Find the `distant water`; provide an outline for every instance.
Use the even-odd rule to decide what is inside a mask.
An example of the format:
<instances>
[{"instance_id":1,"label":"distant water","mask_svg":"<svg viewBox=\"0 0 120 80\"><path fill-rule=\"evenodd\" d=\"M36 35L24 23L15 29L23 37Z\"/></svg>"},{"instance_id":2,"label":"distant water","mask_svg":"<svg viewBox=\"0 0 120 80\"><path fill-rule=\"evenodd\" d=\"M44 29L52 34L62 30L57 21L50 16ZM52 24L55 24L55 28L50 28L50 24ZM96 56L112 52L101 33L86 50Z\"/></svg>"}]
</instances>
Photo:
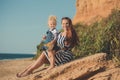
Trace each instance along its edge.
<instances>
[{"instance_id":1,"label":"distant water","mask_svg":"<svg viewBox=\"0 0 120 80\"><path fill-rule=\"evenodd\" d=\"M15 54L11 53L0 53L0 60L10 59L14 59L27 58L31 58L35 56L35 54L25 54L15 53L17 54L13 53Z\"/></svg>"}]
</instances>

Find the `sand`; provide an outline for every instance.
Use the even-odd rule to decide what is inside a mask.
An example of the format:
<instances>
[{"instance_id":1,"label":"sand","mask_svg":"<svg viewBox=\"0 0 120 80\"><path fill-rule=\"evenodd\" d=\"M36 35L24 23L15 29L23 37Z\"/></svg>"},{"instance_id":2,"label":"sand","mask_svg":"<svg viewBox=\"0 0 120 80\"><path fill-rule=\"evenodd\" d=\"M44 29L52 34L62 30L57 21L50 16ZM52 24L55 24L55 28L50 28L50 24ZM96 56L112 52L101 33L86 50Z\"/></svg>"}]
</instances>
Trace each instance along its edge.
<instances>
[{"instance_id":1,"label":"sand","mask_svg":"<svg viewBox=\"0 0 120 80\"><path fill-rule=\"evenodd\" d=\"M72 61L63 65L58 66L54 68L48 72L46 74L46 68L49 67L44 65L35 70L34 73L28 76L20 78L17 78L16 75L19 72L23 70L29 65L35 61L30 58L25 59L9 60L4 60L0 61L0 80L120 80L120 66L118 66L112 61L107 59L107 56L109 56L105 53L99 53L86 57L75 60Z\"/></svg>"},{"instance_id":2,"label":"sand","mask_svg":"<svg viewBox=\"0 0 120 80\"><path fill-rule=\"evenodd\" d=\"M21 78L17 78L16 75L17 73L23 70L29 65L35 61L31 59L33 58L25 58L27 59L23 59L9 60L0 60L0 80L28 80L30 76L25 77ZM40 69L39 67L38 69Z\"/></svg>"}]
</instances>

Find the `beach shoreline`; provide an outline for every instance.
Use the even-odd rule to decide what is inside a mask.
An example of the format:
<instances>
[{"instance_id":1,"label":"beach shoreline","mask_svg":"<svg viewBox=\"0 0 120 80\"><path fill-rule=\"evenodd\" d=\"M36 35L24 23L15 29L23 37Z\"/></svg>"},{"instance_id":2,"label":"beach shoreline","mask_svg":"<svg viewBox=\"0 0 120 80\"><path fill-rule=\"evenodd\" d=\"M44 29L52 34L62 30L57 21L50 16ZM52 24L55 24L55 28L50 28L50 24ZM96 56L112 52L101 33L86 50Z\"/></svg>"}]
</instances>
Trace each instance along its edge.
<instances>
[{"instance_id":1,"label":"beach shoreline","mask_svg":"<svg viewBox=\"0 0 120 80\"><path fill-rule=\"evenodd\" d=\"M23 54L21 53L22 54L18 53L14 54L16 53L0 53L0 60L10 60L19 59L32 58L36 55L34 54L29 54L25 53Z\"/></svg>"},{"instance_id":2,"label":"beach shoreline","mask_svg":"<svg viewBox=\"0 0 120 80\"><path fill-rule=\"evenodd\" d=\"M9 61L20 60L29 60L29 59L33 60L33 57L29 58L20 58L8 59L1 59L0 62L3 61Z\"/></svg>"}]
</instances>

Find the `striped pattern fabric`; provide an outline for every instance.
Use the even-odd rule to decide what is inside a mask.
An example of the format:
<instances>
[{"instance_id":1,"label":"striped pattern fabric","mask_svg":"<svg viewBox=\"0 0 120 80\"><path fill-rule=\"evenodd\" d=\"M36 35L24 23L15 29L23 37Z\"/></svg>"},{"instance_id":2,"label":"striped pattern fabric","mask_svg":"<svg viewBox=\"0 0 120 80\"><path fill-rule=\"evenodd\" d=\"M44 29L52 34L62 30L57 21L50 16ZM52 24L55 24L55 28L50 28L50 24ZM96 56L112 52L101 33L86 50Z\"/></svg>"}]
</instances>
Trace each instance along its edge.
<instances>
[{"instance_id":1,"label":"striped pattern fabric","mask_svg":"<svg viewBox=\"0 0 120 80\"><path fill-rule=\"evenodd\" d=\"M65 47L64 42L66 37L64 35L63 37L61 33L58 35L57 44L61 49Z\"/></svg>"},{"instance_id":2,"label":"striped pattern fabric","mask_svg":"<svg viewBox=\"0 0 120 80\"><path fill-rule=\"evenodd\" d=\"M55 65L57 66L68 62L72 60L73 60L73 55L71 50L70 49L64 50L63 49L65 46L64 42L66 37L61 35L61 33L58 35L57 44L60 48L61 49L57 51L55 55ZM45 53L45 54L48 60L49 60L48 54L46 50Z\"/></svg>"},{"instance_id":3,"label":"striped pattern fabric","mask_svg":"<svg viewBox=\"0 0 120 80\"><path fill-rule=\"evenodd\" d=\"M72 59L73 61L73 56L71 51L68 51L60 50L56 53L55 58L55 65L57 66L71 61Z\"/></svg>"}]
</instances>

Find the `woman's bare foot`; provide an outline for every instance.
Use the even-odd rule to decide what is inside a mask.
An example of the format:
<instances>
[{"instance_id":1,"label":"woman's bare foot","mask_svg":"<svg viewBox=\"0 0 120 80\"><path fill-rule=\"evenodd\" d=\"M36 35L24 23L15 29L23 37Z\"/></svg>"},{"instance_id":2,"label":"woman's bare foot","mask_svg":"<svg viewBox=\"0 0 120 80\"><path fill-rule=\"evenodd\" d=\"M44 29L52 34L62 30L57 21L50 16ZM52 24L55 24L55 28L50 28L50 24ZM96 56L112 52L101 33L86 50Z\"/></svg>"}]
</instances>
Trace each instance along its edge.
<instances>
[{"instance_id":1,"label":"woman's bare foot","mask_svg":"<svg viewBox=\"0 0 120 80\"><path fill-rule=\"evenodd\" d=\"M24 71L26 72L18 73L15 75L19 78L27 76L31 74L32 74L32 72Z\"/></svg>"},{"instance_id":2,"label":"woman's bare foot","mask_svg":"<svg viewBox=\"0 0 120 80\"><path fill-rule=\"evenodd\" d=\"M27 71L27 69L25 69L25 70L21 72L16 74L16 75L19 79L23 73Z\"/></svg>"},{"instance_id":3,"label":"woman's bare foot","mask_svg":"<svg viewBox=\"0 0 120 80\"><path fill-rule=\"evenodd\" d=\"M16 75L19 79L21 77L21 73L17 73Z\"/></svg>"}]
</instances>

